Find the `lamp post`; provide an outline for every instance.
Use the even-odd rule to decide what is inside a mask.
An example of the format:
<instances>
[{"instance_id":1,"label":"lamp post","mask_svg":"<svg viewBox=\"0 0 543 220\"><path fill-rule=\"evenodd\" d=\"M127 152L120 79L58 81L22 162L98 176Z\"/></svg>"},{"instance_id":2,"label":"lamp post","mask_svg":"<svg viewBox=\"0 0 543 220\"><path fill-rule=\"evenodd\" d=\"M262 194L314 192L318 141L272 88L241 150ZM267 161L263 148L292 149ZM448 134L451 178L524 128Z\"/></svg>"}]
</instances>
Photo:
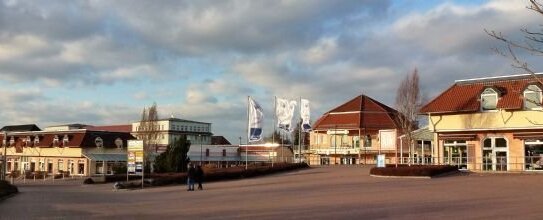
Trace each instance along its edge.
<instances>
[{"instance_id":1,"label":"lamp post","mask_svg":"<svg viewBox=\"0 0 543 220\"><path fill-rule=\"evenodd\" d=\"M202 147L202 137L200 133L198 136L200 140L200 165L202 165L203 158L202 156L203 152Z\"/></svg>"},{"instance_id":2,"label":"lamp post","mask_svg":"<svg viewBox=\"0 0 543 220\"><path fill-rule=\"evenodd\" d=\"M0 178L1 180L5 180L5 176L7 172L7 133L5 130L3 133L3 143L2 143L4 147L3 157L3 161L2 174Z\"/></svg>"}]
</instances>

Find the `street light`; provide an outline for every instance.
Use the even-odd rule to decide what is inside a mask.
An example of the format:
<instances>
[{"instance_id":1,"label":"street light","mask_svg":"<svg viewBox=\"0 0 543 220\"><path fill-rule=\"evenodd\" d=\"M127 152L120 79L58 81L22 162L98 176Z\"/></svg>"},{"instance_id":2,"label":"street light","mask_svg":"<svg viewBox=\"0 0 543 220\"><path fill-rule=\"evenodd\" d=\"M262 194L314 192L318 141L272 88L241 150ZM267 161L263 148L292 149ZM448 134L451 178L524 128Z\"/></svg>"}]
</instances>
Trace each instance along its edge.
<instances>
[{"instance_id":1,"label":"street light","mask_svg":"<svg viewBox=\"0 0 543 220\"><path fill-rule=\"evenodd\" d=\"M203 154L202 147L202 137L200 133L198 136L200 139L200 165L202 165L202 160L203 162L202 155Z\"/></svg>"},{"instance_id":2,"label":"street light","mask_svg":"<svg viewBox=\"0 0 543 220\"><path fill-rule=\"evenodd\" d=\"M2 143L4 147L3 157L3 161L2 174L0 178L1 180L5 180L5 176L7 172L7 133L5 130L3 133L3 143Z\"/></svg>"}]
</instances>

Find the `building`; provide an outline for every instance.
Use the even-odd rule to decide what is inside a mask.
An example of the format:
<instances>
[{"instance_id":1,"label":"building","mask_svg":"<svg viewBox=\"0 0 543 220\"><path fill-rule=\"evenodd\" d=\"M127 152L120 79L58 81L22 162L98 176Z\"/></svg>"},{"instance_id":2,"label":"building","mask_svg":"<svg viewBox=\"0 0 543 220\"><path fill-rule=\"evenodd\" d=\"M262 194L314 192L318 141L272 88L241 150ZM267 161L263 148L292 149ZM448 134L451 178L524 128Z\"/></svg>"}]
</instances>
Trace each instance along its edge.
<instances>
[{"instance_id":1,"label":"building","mask_svg":"<svg viewBox=\"0 0 543 220\"><path fill-rule=\"evenodd\" d=\"M156 144L153 142L154 150L153 148L154 153L158 154L166 151L167 147L172 144L178 139L183 137L190 141L192 145L198 145L202 144L206 145L210 145L212 136L211 129L211 123L200 122L194 121L175 118L159 119L156 124L157 137ZM140 125L140 122L134 122L132 125L132 134L140 140L145 132Z\"/></svg>"},{"instance_id":2,"label":"building","mask_svg":"<svg viewBox=\"0 0 543 220\"><path fill-rule=\"evenodd\" d=\"M122 132L94 131L83 129L50 129L42 131L35 129L36 127L31 126L26 129L12 129L19 126L5 126L0 134L0 140L7 156L7 169L8 173L15 172L43 172L49 175L64 174L68 175L89 176L99 174L113 174L115 169L126 165L127 158L126 153L127 140L135 139L130 133Z\"/></svg>"},{"instance_id":3,"label":"building","mask_svg":"<svg viewBox=\"0 0 543 220\"><path fill-rule=\"evenodd\" d=\"M252 144L248 145L191 145L188 153L187 154L190 160L195 163L210 164L215 164L220 167L225 167L243 165L247 162L248 164L261 163L277 163L282 162L289 163L293 162L293 157L294 155L290 146L286 145L281 146L280 144Z\"/></svg>"},{"instance_id":4,"label":"building","mask_svg":"<svg viewBox=\"0 0 543 220\"><path fill-rule=\"evenodd\" d=\"M438 159L437 163L452 164L468 170L479 171L526 171L543 170L543 135L542 84L531 75L513 75L506 76L461 80L456 81L453 85L423 107L420 112L429 116L429 128L434 134L434 156ZM543 77L542 73L536 75L540 78Z\"/></svg>"},{"instance_id":5,"label":"building","mask_svg":"<svg viewBox=\"0 0 543 220\"><path fill-rule=\"evenodd\" d=\"M310 134L310 143L309 150L305 151L306 156L310 165L345 164L364 164L375 163L375 157L379 154L385 154L387 163L395 162L397 150L398 127L399 127L396 117L399 112L365 95L361 95L327 112L316 121Z\"/></svg>"}]
</instances>

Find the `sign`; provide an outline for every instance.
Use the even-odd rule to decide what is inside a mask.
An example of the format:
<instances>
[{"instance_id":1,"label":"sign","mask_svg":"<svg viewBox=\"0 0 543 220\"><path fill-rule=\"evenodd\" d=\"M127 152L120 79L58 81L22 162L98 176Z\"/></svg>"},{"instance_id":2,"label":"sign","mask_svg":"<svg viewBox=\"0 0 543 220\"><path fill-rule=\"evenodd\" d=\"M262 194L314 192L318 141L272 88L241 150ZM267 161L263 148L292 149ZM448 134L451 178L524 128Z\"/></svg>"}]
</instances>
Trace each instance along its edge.
<instances>
[{"instance_id":1,"label":"sign","mask_svg":"<svg viewBox=\"0 0 543 220\"><path fill-rule=\"evenodd\" d=\"M379 130L380 149L387 150L392 150L396 149L396 141L397 137L396 134L396 130Z\"/></svg>"},{"instance_id":2,"label":"sign","mask_svg":"<svg viewBox=\"0 0 543 220\"><path fill-rule=\"evenodd\" d=\"M348 130L328 130L327 133L329 135L345 135L349 133Z\"/></svg>"},{"instance_id":3,"label":"sign","mask_svg":"<svg viewBox=\"0 0 543 220\"><path fill-rule=\"evenodd\" d=\"M127 171L129 175L142 175L144 167L143 164L144 159L143 142L142 140L129 140L128 142L127 155Z\"/></svg>"},{"instance_id":4,"label":"sign","mask_svg":"<svg viewBox=\"0 0 543 220\"><path fill-rule=\"evenodd\" d=\"M377 155L377 167L384 167L386 166L385 161L385 156L384 154L381 154Z\"/></svg>"}]
</instances>

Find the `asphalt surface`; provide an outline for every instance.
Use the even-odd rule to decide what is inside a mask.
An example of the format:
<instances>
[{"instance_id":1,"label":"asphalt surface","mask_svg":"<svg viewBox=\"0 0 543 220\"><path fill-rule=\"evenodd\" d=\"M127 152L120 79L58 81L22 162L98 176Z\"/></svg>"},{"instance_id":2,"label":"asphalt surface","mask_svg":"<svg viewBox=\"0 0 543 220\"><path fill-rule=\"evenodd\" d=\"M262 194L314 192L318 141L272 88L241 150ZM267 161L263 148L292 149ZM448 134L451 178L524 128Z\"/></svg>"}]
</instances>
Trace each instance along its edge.
<instances>
[{"instance_id":1,"label":"asphalt surface","mask_svg":"<svg viewBox=\"0 0 543 220\"><path fill-rule=\"evenodd\" d=\"M41 183L28 183L19 185L20 194L0 202L0 219L197 219L436 219L440 218L457 219L543 219L543 174L480 174L460 175L428 179L377 178L368 176L369 167L321 167L257 178L204 184L204 190L187 192L184 185L151 188L140 190L113 191L112 184L82 185L67 181L65 185L57 181L53 184Z\"/></svg>"}]
</instances>

